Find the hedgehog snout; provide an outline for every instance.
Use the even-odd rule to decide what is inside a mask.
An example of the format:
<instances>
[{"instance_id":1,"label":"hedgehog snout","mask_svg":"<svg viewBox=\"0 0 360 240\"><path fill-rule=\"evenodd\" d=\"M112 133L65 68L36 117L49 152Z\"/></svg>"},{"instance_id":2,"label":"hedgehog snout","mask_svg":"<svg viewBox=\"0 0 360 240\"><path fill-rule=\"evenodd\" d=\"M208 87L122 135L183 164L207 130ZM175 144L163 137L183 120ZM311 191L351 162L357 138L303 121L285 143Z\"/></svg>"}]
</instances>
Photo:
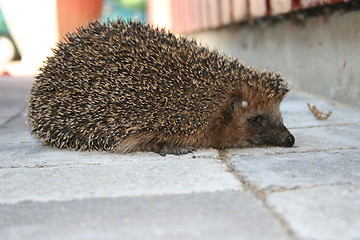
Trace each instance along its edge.
<instances>
[{"instance_id":1,"label":"hedgehog snout","mask_svg":"<svg viewBox=\"0 0 360 240\"><path fill-rule=\"evenodd\" d=\"M286 147L290 147L294 145L295 141L295 139L293 135L292 134L288 135L288 136L284 138L283 142Z\"/></svg>"}]
</instances>

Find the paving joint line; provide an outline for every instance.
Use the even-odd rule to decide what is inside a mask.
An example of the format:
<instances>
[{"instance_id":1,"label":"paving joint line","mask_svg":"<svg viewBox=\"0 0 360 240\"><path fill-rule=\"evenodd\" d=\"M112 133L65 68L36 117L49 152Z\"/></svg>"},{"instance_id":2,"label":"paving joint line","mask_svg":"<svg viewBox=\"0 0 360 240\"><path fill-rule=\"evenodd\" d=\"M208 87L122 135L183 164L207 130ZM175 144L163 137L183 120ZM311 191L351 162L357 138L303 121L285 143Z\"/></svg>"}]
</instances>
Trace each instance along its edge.
<instances>
[{"instance_id":1,"label":"paving joint line","mask_svg":"<svg viewBox=\"0 0 360 240\"><path fill-rule=\"evenodd\" d=\"M284 187L269 187L262 190L266 195L275 193L279 193L289 191L293 191L306 189L310 189L322 187L342 186L360 186L360 182L346 182L342 183L336 183L322 184L318 184L305 186L301 186L289 187L290 188Z\"/></svg>"},{"instance_id":2,"label":"paving joint line","mask_svg":"<svg viewBox=\"0 0 360 240\"><path fill-rule=\"evenodd\" d=\"M308 153L329 152L340 151L356 150L360 150L360 147L347 147L343 148L337 148L323 149L309 150L295 151L297 150L285 152L266 153L262 153L257 155L255 154L249 154L233 153L227 154L230 156L249 157L271 156L283 155L290 154L296 154L301 153L299 154Z\"/></svg>"},{"instance_id":3,"label":"paving joint line","mask_svg":"<svg viewBox=\"0 0 360 240\"><path fill-rule=\"evenodd\" d=\"M8 118L5 122L0 125L0 129L3 128L9 123L15 119L19 117L23 114L24 114L24 112L26 109L26 107L23 107L21 110L14 115Z\"/></svg>"},{"instance_id":4,"label":"paving joint line","mask_svg":"<svg viewBox=\"0 0 360 240\"><path fill-rule=\"evenodd\" d=\"M96 166L103 165L103 163L91 163L73 164L68 163L66 164L38 164L31 166L14 166L4 167L0 167L0 171L2 169L25 169L23 168L32 169L50 168L69 167L88 166Z\"/></svg>"},{"instance_id":5,"label":"paving joint line","mask_svg":"<svg viewBox=\"0 0 360 240\"><path fill-rule=\"evenodd\" d=\"M258 186L256 184L252 183L249 181L243 176L242 176L240 172L236 170L234 165L229 161L229 154L224 150L219 150L219 157L218 157L222 163L226 166L228 172L229 172L239 181L243 184L243 189L253 194L262 204L274 217L280 224L285 230L287 232L288 236L294 240L300 240L296 235L290 226L290 225L281 214L277 213L272 207L267 204L266 197L267 193L264 191L260 190Z\"/></svg>"},{"instance_id":6,"label":"paving joint line","mask_svg":"<svg viewBox=\"0 0 360 240\"><path fill-rule=\"evenodd\" d=\"M336 124L332 124L318 125L314 125L299 127L290 127L287 129L300 129L317 128L334 127L352 126L359 126L360 124L360 123L340 123Z\"/></svg>"},{"instance_id":7,"label":"paving joint line","mask_svg":"<svg viewBox=\"0 0 360 240\"><path fill-rule=\"evenodd\" d=\"M50 164L46 163L42 164L37 164L25 166L20 165L4 166L0 166L0 170L3 169L22 169L26 168L31 169L46 168L67 167L71 167L92 166L97 166L127 162L133 162L137 161L138 162L139 160L112 160L108 162L80 163L75 163L55 164ZM194 155L187 159L185 160L203 159L207 160L212 159L216 159L216 157L212 155L204 155L198 156ZM152 161L166 161L166 159L158 158L160 159L153 160L149 160ZM180 161L185 159L175 159L175 161ZM111 153L112 154L116 155L117 154ZM140 161L144 161L145 160L141 160ZM68 150L63 150L66 151Z\"/></svg>"}]
</instances>

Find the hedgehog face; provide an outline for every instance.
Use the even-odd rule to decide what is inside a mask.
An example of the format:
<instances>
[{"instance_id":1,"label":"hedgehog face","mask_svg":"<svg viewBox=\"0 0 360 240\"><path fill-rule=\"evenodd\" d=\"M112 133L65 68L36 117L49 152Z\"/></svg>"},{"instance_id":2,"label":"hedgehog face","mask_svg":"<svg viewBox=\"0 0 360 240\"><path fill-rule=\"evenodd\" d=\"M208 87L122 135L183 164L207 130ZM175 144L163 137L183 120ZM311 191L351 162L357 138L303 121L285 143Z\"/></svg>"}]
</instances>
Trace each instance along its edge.
<instances>
[{"instance_id":1,"label":"hedgehog face","mask_svg":"<svg viewBox=\"0 0 360 240\"><path fill-rule=\"evenodd\" d=\"M295 140L293 136L284 125L281 114L279 110L279 102L268 104L270 103L263 104L251 102L237 97L230 99L229 105L230 111L232 114L232 121L231 125L233 129L233 134L240 135L242 136L240 141L245 141L249 146L271 145L289 147L293 146Z\"/></svg>"},{"instance_id":2,"label":"hedgehog face","mask_svg":"<svg viewBox=\"0 0 360 240\"><path fill-rule=\"evenodd\" d=\"M253 145L272 145L289 147L293 146L295 140L293 136L278 118L274 117L272 114L268 114L259 114L251 117L247 119L248 130L252 132L251 136L246 140Z\"/></svg>"}]
</instances>

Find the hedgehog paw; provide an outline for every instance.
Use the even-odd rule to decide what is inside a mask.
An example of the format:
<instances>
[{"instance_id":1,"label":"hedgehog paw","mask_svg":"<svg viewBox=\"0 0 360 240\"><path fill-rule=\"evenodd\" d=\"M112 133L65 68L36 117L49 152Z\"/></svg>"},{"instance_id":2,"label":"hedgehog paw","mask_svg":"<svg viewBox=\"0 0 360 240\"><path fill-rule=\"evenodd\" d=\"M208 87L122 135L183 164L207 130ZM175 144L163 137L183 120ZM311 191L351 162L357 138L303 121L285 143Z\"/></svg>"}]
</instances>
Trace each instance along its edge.
<instances>
[{"instance_id":1,"label":"hedgehog paw","mask_svg":"<svg viewBox=\"0 0 360 240\"><path fill-rule=\"evenodd\" d=\"M165 146L158 152L161 156L165 156L167 154L181 155L190 153L196 149L192 147L187 147L175 146L173 147Z\"/></svg>"}]
</instances>

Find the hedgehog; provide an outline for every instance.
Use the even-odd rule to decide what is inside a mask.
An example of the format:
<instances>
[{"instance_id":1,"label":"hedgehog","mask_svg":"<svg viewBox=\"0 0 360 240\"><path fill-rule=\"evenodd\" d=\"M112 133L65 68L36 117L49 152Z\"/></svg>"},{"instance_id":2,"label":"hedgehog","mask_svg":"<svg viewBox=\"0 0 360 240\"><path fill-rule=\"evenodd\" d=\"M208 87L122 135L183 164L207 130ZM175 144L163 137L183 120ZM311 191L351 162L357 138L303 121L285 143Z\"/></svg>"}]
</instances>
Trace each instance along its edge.
<instances>
[{"instance_id":1,"label":"hedgehog","mask_svg":"<svg viewBox=\"0 0 360 240\"><path fill-rule=\"evenodd\" d=\"M235 58L230 58L217 51L201 45L191 38L175 35L161 28L156 28L142 22L118 20L104 22L94 21L72 33L67 34L65 40L59 42L53 50L53 55L47 58L33 84L28 101L28 121L33 135L41 140L44 144L64 149L109 151L116 153L125 153L139 151L147 152L152 151L161 155L172 154L186 154L200 148L209 148L222 149L261 146L293 146L295 138L284 125L279 108L281 102L289 90L289 85L279 73L256 69Z\"/></svg>"}]
</instances>

